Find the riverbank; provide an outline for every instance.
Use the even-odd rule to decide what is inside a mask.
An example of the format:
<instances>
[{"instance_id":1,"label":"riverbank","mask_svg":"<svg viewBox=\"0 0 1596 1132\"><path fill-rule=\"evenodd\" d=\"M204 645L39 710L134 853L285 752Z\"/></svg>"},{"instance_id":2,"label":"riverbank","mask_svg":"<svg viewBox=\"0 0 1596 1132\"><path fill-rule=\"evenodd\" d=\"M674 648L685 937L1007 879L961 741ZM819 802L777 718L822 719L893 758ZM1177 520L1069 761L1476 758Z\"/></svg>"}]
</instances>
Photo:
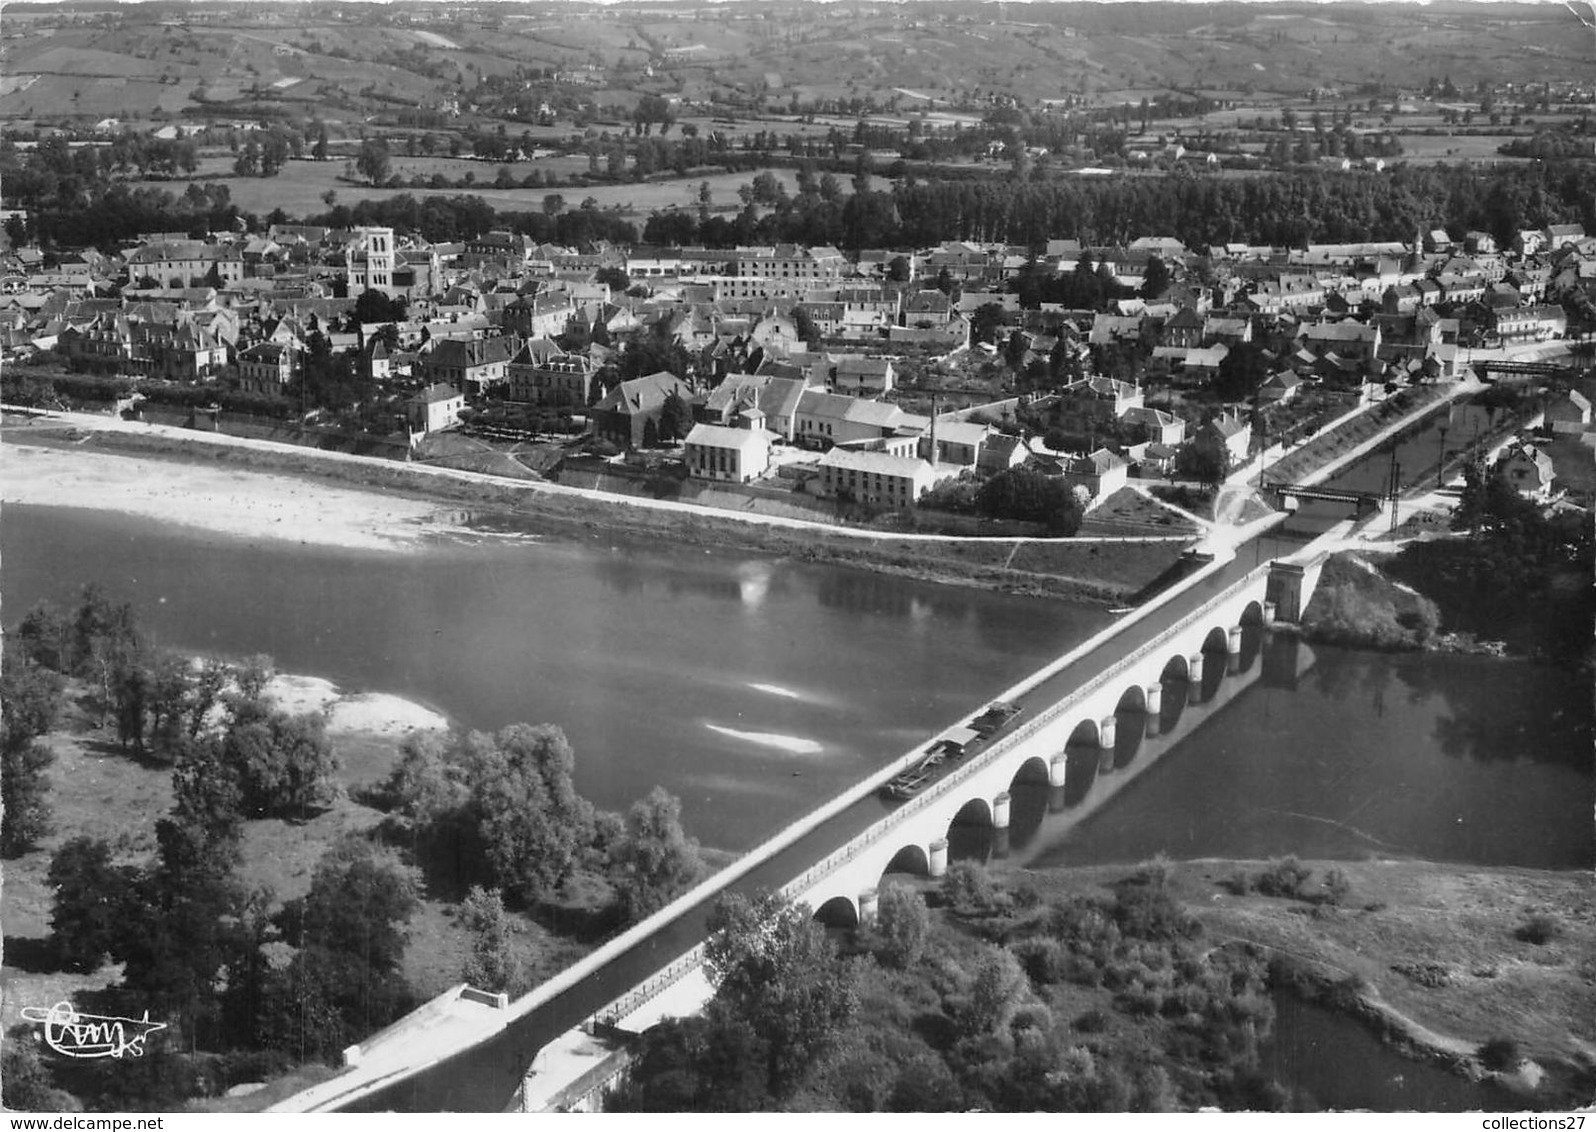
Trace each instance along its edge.
<instances>
[{"instance_id":1,"label":"riverbank","mask_svg":"<svg viewBox=\"0 0 1596 1132\"><path fill-rule=\"evenodd\" d=\"M115 969L76 973L57 969L49 944L53 894L47 876L51 856L70 838L84 834L108 841L118 863L135 864L156 851L155 822L172 807L171 768L139 760L115 743L113 726L103 726L91 689L76 680L65 685L57 725L40 740L55 758L46 771L53 830L33 850L5 863L6 952L3 973L5 992L0 1024L7 1028L20 1022L19 1007L47 1005L115 982ZM345 790L324 813L307 821L259 820L246 823L243 881L270 886L279 901L305 894L318 856L338 835L373 828L382 816L348 796L385 777L397 760L401 737L414 731L445 730L449 720L423 705L386 693L346 693L331 682L313 677L276 674L265 688L277 708L293 713L321 713L340 764L338 778Z\"/></svg>"},{"instance_id":2,"label":"riverbank","mask_svg":"<svg viewBox=\"0 0 1596 1132\"><path fill-rule=\"evenodd\" d=\"M1596 888L1587 872L1450 865L1417 860L1301 862L1310 874L1295 896L1270 896L1256 890L1256 877L1271 870L1270 862L1209 859L1166 864L1166 885L1184 909L1201 922L1209 945L1233 942L1256 945L1270 956L1276 983L1358 1019L1407 1056L1428 1061L1475 1080L1494 1079L1523 1097L1525 1106L1543 1109L1588 1104L1596 1093ZM1134 870L1119 865L1065 868L1025 874L1045 897L1102 894ZM1324 880L1335 869L1347 883L1338 903L1328 901ZM1511 1054L1491 1068L1481 1050L1494 1041Z\"/></svg>"},{"instance_id":3,"label":"riverbank","mask_svg":"<svg viewBox=\"0 0 1596 1132\"><path fill-rule=\"evenodd\" d=\"M973 539L928 539L716 514L712 511L403 464L157 428L41 420L5 431L4 501L127 511L247 538L281 538L365 549L408 550L439 539L475 538L485 535L589 537L595 530L709 547L761 552L813 563L850 566L920 580L1107 605L1129 602L1176 566L1184 545L1181 541L1037 540L1020 544Z\"/></svg>"}]
</instances>

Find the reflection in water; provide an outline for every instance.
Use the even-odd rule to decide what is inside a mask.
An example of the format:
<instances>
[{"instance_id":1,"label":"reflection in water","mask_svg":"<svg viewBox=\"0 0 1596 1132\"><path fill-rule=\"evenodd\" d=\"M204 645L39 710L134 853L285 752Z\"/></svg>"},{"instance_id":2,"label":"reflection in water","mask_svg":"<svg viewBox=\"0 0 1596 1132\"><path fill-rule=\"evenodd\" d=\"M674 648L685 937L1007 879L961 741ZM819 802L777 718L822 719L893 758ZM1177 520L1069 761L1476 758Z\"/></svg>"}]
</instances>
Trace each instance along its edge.
<instances>
[{"instance_id":1,"label":"reflection in water","mask_svg":"<svg viewBox=\"0 0 1596 1132\"><path fill-rule=\"evenodd\" d=\"M1589 867L1594 862L1589 828L1593 794L1590 698L1577 673L1489 658L1378 654L1309 647L1284 633L1270 634L1250 666L1245 634L1238 674L1210 686L1202 704L1183 706L1179 684L1166 683L1159 735L1142 738L1131 762L1102 763L1093 775L1087 750L1071 751L1064 812L1051 812L1045 796L1016 805L1011 837L1014 858L1030 866L1142 860L1160 851L1179 857L1221 857L1410 855L1442 860L1549 868ZM1119 736L1137 735L1122 717Z\"/></svg>"}]
</instances>

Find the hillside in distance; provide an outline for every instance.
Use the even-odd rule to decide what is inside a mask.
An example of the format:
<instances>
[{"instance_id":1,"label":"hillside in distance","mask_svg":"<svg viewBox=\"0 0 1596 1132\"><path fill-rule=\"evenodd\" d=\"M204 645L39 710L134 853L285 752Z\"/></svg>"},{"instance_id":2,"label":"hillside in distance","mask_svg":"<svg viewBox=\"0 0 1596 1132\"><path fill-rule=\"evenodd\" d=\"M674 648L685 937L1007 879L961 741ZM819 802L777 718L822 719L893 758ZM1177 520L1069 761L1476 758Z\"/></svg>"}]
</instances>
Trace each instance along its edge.
<instances>
[{"instance_id":1,"label":"hillside in distance","mask_svg":"<svg viewBox=\"0 0 1596 1132\"><path fill-rule=\"evenodd\" d=\"M967 107L1004 95L1029 105L1056 98L1112 103L1170 90L1217 92L1262 100L1315 90L1374 94L1449 77L1464 91L1478 84L1588 82L1596 59L1596 37L1560 4L1081 3L915 2L888 4L742 0L734 3L497 3L463 6L423 3L188 3L8 5L0 55L0 119L118 116L124 120L230 113L242 103L277 102L290 112L351 120L397 106L443 106L495 77L535 87L577 88L597 105L623 107L645 94L776 108L828 100Z\"/></svg>"}]
</instances>

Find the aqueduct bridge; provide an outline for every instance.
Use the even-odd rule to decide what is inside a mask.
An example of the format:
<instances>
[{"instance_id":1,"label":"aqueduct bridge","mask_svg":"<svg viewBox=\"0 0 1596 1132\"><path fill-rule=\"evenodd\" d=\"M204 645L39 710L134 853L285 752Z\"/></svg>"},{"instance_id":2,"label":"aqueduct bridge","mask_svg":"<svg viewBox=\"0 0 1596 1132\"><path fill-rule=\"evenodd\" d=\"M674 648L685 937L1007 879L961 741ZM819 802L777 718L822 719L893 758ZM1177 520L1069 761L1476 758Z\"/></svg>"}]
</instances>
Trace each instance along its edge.
<instances>
[{"instance_id":1,"label":"aqueduct bridge","mask_svg":"<svg viewBox=\"0 0 1596 1132\"><path fill-rule=\"evenodd\" d=\"M1273 560L1284 549L1265 534L1283 515L1258 523L1231 557L1204 566L1094 638L997 697L1023 708L1013 724L906 802L890 806L873 796L881 785L922 758L930 746L971 719L932 737L556 977L514 1002L459 986L347 1052L345 1072L274 1106L272 1111L499 1111L522 1106L529 1071L545 1048L607 1024L636 1029L652 1002L705 985L700 960L705 920L722 890L780 889L829 920L871 919L878 887L889 871L939 875L947 866L950 827L976 821L1006 830L1011 789L1019 779L1044 780L1067 795L1081 764L1065 754L1089 746L1113 749L1118 727L1155 723L1166 693L1199 686L1205 669L1226 665L1240 651L1244 626L1294 616L1310 595L1322 556L1300 551L1292 562ZM559 1086L561 1105L579 1104L603 1084L598 1065Z\"/></svg>"}]
</instances>

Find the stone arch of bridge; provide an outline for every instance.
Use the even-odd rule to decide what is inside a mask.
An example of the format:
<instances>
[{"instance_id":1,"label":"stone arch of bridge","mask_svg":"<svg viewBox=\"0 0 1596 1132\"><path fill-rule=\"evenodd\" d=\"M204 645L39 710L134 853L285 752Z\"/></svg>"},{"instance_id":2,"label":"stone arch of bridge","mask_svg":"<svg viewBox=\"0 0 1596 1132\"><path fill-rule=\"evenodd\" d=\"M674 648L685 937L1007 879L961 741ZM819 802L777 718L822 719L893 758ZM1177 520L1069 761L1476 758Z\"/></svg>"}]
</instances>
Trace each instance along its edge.
<instances>
[{"instance_id":1,"label":"stone arch of bridge","mask_svg":"<svg viewBox=\"0 0 1596 1132\"><path fill-rule=\"evenodd\" d=\"M1228 654L1229 650L1229 631L1227 627L1217 626L1210 629L1205 636L1200 651L1204 653Z\"/></svg>"},{"instance_id":2,"label":"stone arch of bridge","mask_svg":"<svg viewBox=\"0 0 1596 1132\"><path fill-rule=\"evenodd\" d=\"M1066 742L1066 751L1071 747L1097 747L1099 742L1099 725L1097 720L1089 717L1079 721L1072 730Z\"/></svg>"},{"instance_id":3,"label":"stone arch of bridge","mask_svg":"<svg viewBox=\"0 0 1596 1132\"><path fill-rule=\"evenodd\" d=\"M1147 697L1146 690L1141 684L1131 684L1125 688L1120 697L1115 709L1116 714L1142 713L1147 710Z\"/></svg>"},{"instance_id":4,"label":"stone arch of bridge","mask_svg":"<svg viewBox=\"0 0 1596 1132\"><path fill-rule=\"evenodd\" d=\"M1160 674L1160 683L1185 682L1189 677L1190 667L1188 658L1182 653L1176 653L1167 660Z\"/></svg>"},{"instance_id":5,"label":"stone arch of bridge","mask_svg":"<svg viewBox=\"0 0 1596 1132\"><path fill-rule=\"evenodd\" d=\"M859 922L858 906L853 898L843 895L837 895L826 900L813 912L813 918L828 927L850 928L858 926Z\"/></svg>"},{"instance_id":6,"label":"stone arch of bridge","mask_svg":"<svg viewBox=\"0 0 1596 1132\"><path fill-rule=\"evenodd\" d=\"M1051 785L1050 770L1050 762L1039 755L1033 755L1026 758L1016 769L1010 780L1010 790L1019 785L1030 783L1045 785Z\"/></svg>"},{"instance_id":7,"label":"stone arch of bridge","mask_svg":"<svg viewBox=\"0 0 1596 1132\"><path fill-rule=\"evenodd\" d=\"M916 843L911 843L900 848L892 857L881 874L882 880L896 873L923 876L929 875L930 863L926 846Z\"/></svg>"},{"instance_id":8,"label":"stone arch of bridge","mask_svg":"<svg viewBox=\"0 0 1596 1132\"><path fill-rule=\"evenodd\" d=\"M950 821L950 827L960 825L992 825L992 808L991 799L978 796L966 800Z\"/></svg>"},{"instance_id":9,"label":"stone arch of bridge","mask_svg":"<svg viewBox=\"0 0 1596 1132\"><path fill-rule=\"evenodd\" d=\"M1265 620L1263 604L1259 599L1248 602L1242 610L1239 623L1244 626L1265 625Z\"/></svg>"}]
</instances>

